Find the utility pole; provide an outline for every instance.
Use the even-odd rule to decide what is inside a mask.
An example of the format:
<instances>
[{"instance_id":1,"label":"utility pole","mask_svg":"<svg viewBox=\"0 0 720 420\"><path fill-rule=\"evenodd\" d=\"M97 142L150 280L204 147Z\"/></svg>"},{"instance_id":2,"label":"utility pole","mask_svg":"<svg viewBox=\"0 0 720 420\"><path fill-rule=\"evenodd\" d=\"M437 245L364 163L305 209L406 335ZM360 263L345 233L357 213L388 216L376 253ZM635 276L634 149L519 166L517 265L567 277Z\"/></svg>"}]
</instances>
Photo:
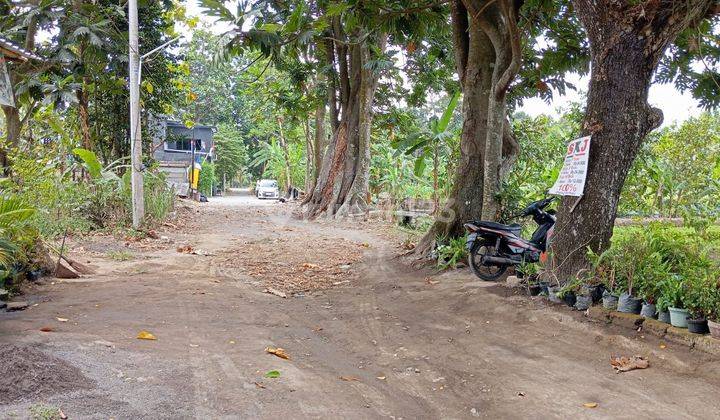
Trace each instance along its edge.
<instances>
[{"instance_id":1,"label":"utility pole","mask_svg":"<svg viewBox=\"0 0 720 420\"><path fill-rule=\"evenodd\" d=\"M138 31L138 15L137 0L129 0L128 4L129 14L129 80L130 102L130 131L131 153L131 175L133 228L138 229L144 220L145 212L142 158L142 142L140 118L140 90L139 71L140 65Z\"/></svg>"}]
</instances>

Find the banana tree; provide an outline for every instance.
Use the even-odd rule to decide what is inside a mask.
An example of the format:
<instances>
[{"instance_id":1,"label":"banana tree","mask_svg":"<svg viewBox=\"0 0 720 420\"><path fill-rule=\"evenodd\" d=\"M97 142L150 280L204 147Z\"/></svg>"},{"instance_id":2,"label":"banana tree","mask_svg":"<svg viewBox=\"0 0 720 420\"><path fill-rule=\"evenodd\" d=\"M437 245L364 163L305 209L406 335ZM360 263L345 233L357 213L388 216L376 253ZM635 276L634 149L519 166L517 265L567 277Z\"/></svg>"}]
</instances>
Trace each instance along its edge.
<instances>
[{"instance_id":1,"label":"banana tree","mask_svg":"<svg viewBox=\"0 0 720 420\"><path fill-rule=\"evenodd\" d=\"M395 158L402 154L415 156L414 173L417 178L421 177L425 171L427 166L426 160L432 159L433 195L433 203L434 201L433 213L437 211L439 207L438 181L439 163L441 149L448 149L449 140L453 138L456 134L450 127L451 120L459 99L459 92L455 92L451 98L445 110L439 119L435 116L431 118L427 126L412 134L405 139L396 144Z\"/></svg>"}]
</instances>

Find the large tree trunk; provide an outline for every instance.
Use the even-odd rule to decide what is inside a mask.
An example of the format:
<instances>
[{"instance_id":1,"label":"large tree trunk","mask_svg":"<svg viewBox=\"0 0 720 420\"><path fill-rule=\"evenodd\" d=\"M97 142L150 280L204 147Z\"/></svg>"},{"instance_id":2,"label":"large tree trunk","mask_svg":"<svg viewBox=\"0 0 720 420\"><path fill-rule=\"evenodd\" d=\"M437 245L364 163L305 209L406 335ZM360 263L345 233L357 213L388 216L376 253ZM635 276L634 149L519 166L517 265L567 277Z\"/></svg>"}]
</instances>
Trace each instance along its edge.
<instances>
[{"instance_id":1,"label":"large tree trunk","mask_svg":"<svg viewBox=\"0 0 720 420\"><path fill-rule=\"evenodd\" d=\"M313 188L314 184L313 167L313 161L312 156L314 155L313 146L314 141L310 129L309 121L309 117L304 119L303 125L306 143L306 153L305 176L305 185L304 190L309 191Z\"/></svg>"},{"instance_id":2,"label":"large tree trunk","mask_svg":"<svg viewBox=\"0 0 720 420\"><path fill-rule=\"evenodd\" d=\"M85 82L82 87L76 91L78 102L78 113L81 131L83 148L89 150L93 150L90 132L89 107L89 100Z\"/></svg>"},{"instance_id":3,"label":"large tree trunk","mask_svg":"<svg viewBox=\"0 0 720 420\"><path fill-rule=\"evenodd\" d=\"M17 108L3 105L2 108L5 120L6 145L12 148L18 145L22 127L19 110ZM0 150L0 162L5 170L6 174L9 166L8 151L5 147Z\"/></svg>"},{"instance_id":4,"label":"large tree trunk","mask_svg":"<svg viewBox=\"0 0 720 420\"><path fill-rule=\"evenodd\" d=\"M364 66L369 58L369 40L365 39L361 42L349 43L339 42L334 45L338 68L340 107L342 117L337 128L333 133L333 139L324 156L321 167L319 177L314 189L304 202L304 217L313 218L323 214L330 216L352 214L365 210L367 202L370 154L370 132L372 120L372 107L378 76ZM334 31L335 38L340 40L346 37L336 20ZM381 36L376 42L380 49L384 49L385 37ZM331 106L331 127L335 117ZM356 38L361 38L355 33Z\"/></svg>"},{"instance_id":5,"label":"large tree trunk","mask_svg":"<svg viewBox=\"0 0 720 420\"><path fill-rule=\"evenodd\" d=\"M710 0L691 0L679 2L645 2L633 5L625 4L630 2L578 0L573 2L590 40L592 69L586 112L583 125L583 134L592 136L587 178L582 199L567 197L562 200L551 245L552 254L551 265L555 278L561 282L566 281L588 267L587 248L599 253L608 247L614 224L620 195L625 179L646 135L662 123L662 113L647 103L648 93L657 64L668 46L680 32L704 17L714 2Z\"/></svg>"},{"instance_id":6,"label":"large tree trunk","mask_svg":"<svg viewBox=\"0 0 720 420\"><path fill-rule=\"evenodd\" d=\"M325 120L326 108L324 104L319 104L316 110L315 117L315 130L313 144L313 152L314 180L313 185L316 183L319 176L322 163L323 154L326 144Z\"/></svg>"},{"instance_id":7,"label":"large tree trunk","mask_svg":"<svg viewBox=\"0 0 720 420\"><path fill-rule=\"evenodd\" d=\"M477 24L476 19L468 19L467 11L460 0L455 0L452 4L453 30L455 42L457 69L463 91L463 100L462 104L463 124L460 145L460 162L457 167L451 192L443 208L437 215L434 224L416 247L417 255L424 256L434 247L436 238L441 237L458 236L463 230L462 223L480 216L482 207L484 178L483 165L487 133L488 109L492 78L492 64L495 58L493 49L489 39Z\"/></svg>"},{"instance_id":8,"label":"large tree trunk","mask_svg":"<svg viewBox=\"0 0 720 420\"><path fill-rule=\"evenodd\" d=\"M505 19L496 21L498 12L493 1L452 0L451 12L456 69L461 83L463 94L463 125L460 144L460 162L457 168L452 189L444 207L438 214L434 223L416 247L415 254L424 258L434 247L438 237L454 237L463 234L463 223L483 216L484 201L493 204L487 197L494 198L499 191L503 163L509 162L518 151L517 144L511 135L505 113L505 96L509 79L505 72L513 62L508 59L507 51L511 46L497 43L507 42L507 36L491 31L493 25L500 25L504 22L515 22ZM491 171L486 170L488 152L492 154ZM495 218L496 210L491 210L491 220ZM497 39L493 42L492 38L500 36L505 40ZM493 175L488 180L485 175ZM496 50L502 52L498 56Z\"/></svg>"},{"instance_id":9,"label":"large tree trunk","mask_svg":"<svg viewBox=\"0 0 720 420\"><path fill-rule=\"evenodd\" d=\"M489 98L488 112L487 139L485 146L483 201L482 218L486 220L496 220L500 212L500 201L499 196L503 173L503 141L508 124L506 114L507 91L520 66L520 38L517 26L516 5L507 1L499 1L494 4L486 3L481 6L485 11L481 13L474 10L481 5L476 5L474 9L470 9L471 14L476 15L480 25L492 43L495 54L492 77L492 91ZM517 155L518 149L514 149L505 159L512 160Z\"/></svg>"},{"instance_id":10,"label":"large tree trunk","mask_svg":"<svg viewBox=\"0 0 720 420\"><path fill-rule=\"evenodd\" d=\"M285 163L285 188L289 195L292 184L292 171L288 148L284 133L282 117L278 117L277 120L279 131L279 139L282 150Z\"/></svg>"}]
</instances>

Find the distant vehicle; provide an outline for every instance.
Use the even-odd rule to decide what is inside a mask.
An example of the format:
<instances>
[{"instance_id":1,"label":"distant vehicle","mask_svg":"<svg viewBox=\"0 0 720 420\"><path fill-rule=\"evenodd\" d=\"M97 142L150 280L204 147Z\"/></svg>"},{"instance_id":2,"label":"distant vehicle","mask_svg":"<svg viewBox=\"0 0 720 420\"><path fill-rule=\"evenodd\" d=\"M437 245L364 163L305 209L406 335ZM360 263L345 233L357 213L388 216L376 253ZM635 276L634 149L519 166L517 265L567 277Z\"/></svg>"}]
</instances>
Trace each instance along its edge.
<instances>
[{"instance_id":1,"label":"distant vehicle","mask_svg":"<svg viewBox=\"0 0 720 420\"><path fill-rule=\"evenodd\" d=\"M279 199L280 197L278 183L276 180L271 180L266 179L257 181L255 191L257 199Z\"/></svg>"}]
</instances>

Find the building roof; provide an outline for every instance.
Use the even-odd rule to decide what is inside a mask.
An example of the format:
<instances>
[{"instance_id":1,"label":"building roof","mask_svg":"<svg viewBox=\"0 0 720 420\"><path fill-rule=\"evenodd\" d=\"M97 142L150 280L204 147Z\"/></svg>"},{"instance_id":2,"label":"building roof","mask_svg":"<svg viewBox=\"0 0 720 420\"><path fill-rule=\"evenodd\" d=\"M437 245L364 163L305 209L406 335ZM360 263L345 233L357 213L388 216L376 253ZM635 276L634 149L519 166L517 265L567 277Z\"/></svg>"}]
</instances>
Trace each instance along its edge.
<instances>
[{"instance_id":1,"label":"building roof","mask_svg":"<svg viewBox=\"0 0 720 420\"><path fill-rule=\"evenodd\" d=\"M193 128L187 128L185 124L181 122L177 121L167 120L166 122L167 126L184 128L187 129L191 130ZM194 128L199 129L209 129L213 130L217 128L214 126L200 124L196 124L195 123Z\"/></svg>"},{"instance_id":2,"label":"building roof","mask_svg":"<svg viewBox=\"0 0 720 420\"><path fill-rule=\"evenodd\" d=\"M44 61L41 57L21 47L4 37L0 35L0 54L4 55L8 59L16 61L24 61L31 60Z\"/></svg>"}]
</instances>

